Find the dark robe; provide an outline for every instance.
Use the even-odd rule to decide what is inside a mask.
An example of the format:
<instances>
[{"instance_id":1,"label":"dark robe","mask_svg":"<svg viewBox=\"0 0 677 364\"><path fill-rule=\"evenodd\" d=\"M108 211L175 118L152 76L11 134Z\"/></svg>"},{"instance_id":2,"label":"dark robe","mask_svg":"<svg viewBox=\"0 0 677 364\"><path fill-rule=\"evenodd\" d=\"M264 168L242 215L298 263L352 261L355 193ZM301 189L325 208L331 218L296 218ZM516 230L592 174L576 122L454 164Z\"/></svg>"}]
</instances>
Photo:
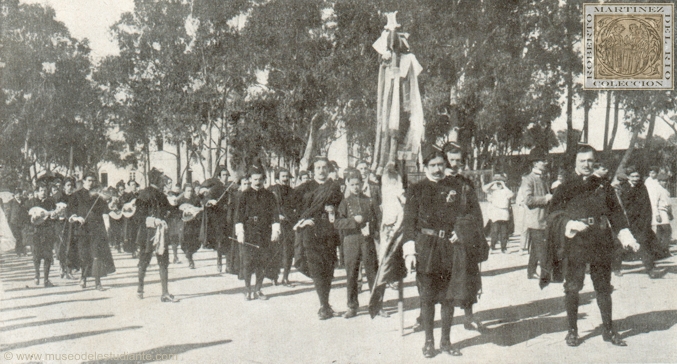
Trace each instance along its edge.
<instances>
[{"instance_id":1,"label":"dark robe","mask_svg":"<svg viewBox=\"0 0 677 364\"><path fill-rule=\"evenodd\" d=\"M98 258L99 262L99 276L102 277L108 274L115 272L115 267L111 252L108 243L108 238L103 218L103 214L109 213L107 202L96 194L92 195L89 191L83 188L73 193L70 201L72 202L68 207L68 212L67 216L76 215L85 218L85 224L75 223L75 233L78 244L78 250L80 258L80 262L83 267L83 277L94 277L95 275L91 268L93 259Z\"/></svg>"},{"instance_id":2,"label":"dark robe","mask_svg":"<svg viewBox=\"0 0 677 364\"><path fill-rule=\"evenodd\" d=\"M661 249L651 225L652 219L652 210L651 203L647 189L643 182L639 181L635 186L631 186L629 182L625 181L620 186L619 190L628 220L630 230L637 241L640 245L640 251L637 253L647 267L650 266L653 268L653 261L657 259L661 259L669 256L669 251L665 251Z\"/></svg>"},{"instance_id":3,"label":"dark robe","mask_svg":"<svg viewBox=\"0 0 677 364\"><path fill-rule=\"evenodd\" d=\"M53 257L52 251L57 239L54 233L54 228L56 221L49 217L40 224L33 224L35 230L33 239L32 254L34 260L46 259L44 260L51 262ZM51 211L55 209L56 205L54 201L51 197L47 197L42 200L34 199L29 207L29 210L34 207L39 207L47 211Z\"/></svg>"},{"instance_id":4,"label":"dark robe","mask_svg":"<svg viewBox=\"0 0 677 364\"><path fill-rule=\"evenodd\" d=\"M133 216L130 218L122 217L123 223L123 249L125 252L132 253L136 251L137 247L135 244L137 239L138 227L137 221ZM120 204L123 205L138 197L138 193L126 192L120 196Z\"/></svg>"},{"instance_id":5,"label":"dark robe","mask_svg":"<svg viewBox=\"0 0 677 364\"><path fill-rule=\"evenodd\" d=\"M68 222L69 213L65 219L57 221L56 225L59 238L55 251L58 259L61 263L62 268L76 269L80 267L77 243L74 232L76 223L72 223ZM55 202L59 202L67 204L67 211L72 203L71 201L73 194L69 195L63 193L59 201Z\"/></svg>"},{"instance_id":6,"label":"dark robe","mask_svg":"<svg viewBox=\"0 0 677 364\"><path fill-rule=\"evenodd\" d=\"M201 242L199 238L202 221L204 212L200 212L192 220L183 222L183 235L181 241L181 247L185 254L192 254L198 251L201 245ZM182 196L177 199L177 208L186 203L199 207L201 206L200 198L193 193L190 198Z\"/></svg>"},{"instance_id":7,"label":"dark robe","mask_svg":"<svg viewBox=\"0 0 677 364\"><path fill-rule=\"evenodd\" d=\"M243 192L238 202L235 219L236 224L243 224L245 235L244 237L247 244L240 245L241 269L243 270L254 271L258 269L264 269L270 264L271 252L271 244L272 224L279 222L279 216L277 203L273 194L267 190L262 188L257 191L252 189Z\"/></svg>"},{"instance_id":8,"label":"dark robe","mask_svg":"<svg viewBox=\"0 0 677 364\"><path fill-rule=\"evenodd\" d=\"M152 239L155 233L156 228L147 228L145 222L147 217L152 217L166 221L171 207L167 198L161 191L154 187L150 186L140 191L137 200L137 210L133 218L139 228L137 235L137 239L136 243L139 248L139 254L152 254L155 250ZM165 249L164 255L168 256L168 249Z\"/></svg>"}]
</instances>

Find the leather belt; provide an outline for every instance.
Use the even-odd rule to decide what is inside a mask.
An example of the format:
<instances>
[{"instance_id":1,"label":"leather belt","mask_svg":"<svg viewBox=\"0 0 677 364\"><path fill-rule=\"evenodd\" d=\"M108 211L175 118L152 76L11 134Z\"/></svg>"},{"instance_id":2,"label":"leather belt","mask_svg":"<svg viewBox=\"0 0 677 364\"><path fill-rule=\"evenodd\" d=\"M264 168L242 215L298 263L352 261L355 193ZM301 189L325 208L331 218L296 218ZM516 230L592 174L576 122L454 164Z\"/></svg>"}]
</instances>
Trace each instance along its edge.
<instances>
[{"instance_id":1,"label":"leather belt","mask_svg":"<svg viewBox=\"0 0 677 364\"><path fill-rule=\"evenodd\" d=\"M605 216L600 216L598 217L589 217L581 218L577 219L577 220L587 224L587 225L592 226L596 226L602 229L605 229L609 227L609 222L607 217Z\"/></svg>"},{"instance_id":2,"label":"leather belt","mask_svg":"<svg viewBox=\"0 0 677 364\"><path fill-rule=\"evenodd\" d=\"M443 230L437 230L433 229L421 228L421 233L425 235L434 236L442 239L450 235L447 231Z\"/></svg>"}]
</instances>

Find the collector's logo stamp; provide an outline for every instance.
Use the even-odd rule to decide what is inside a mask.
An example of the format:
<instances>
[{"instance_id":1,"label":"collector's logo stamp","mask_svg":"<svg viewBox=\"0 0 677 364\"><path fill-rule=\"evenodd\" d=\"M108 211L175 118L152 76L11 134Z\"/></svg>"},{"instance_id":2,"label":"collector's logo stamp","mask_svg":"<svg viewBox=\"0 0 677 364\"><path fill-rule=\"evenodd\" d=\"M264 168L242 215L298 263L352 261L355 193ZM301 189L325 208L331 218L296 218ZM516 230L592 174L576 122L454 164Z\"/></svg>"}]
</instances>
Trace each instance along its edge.
<instances>
[{"instance_id":1,"label":"collector's logo stamp","mask_svg":"<svg viewBox=\"0 0 677 364\"><path fill-rule=\"evenodd\" d=\"M637 4L628 3L624 4L584 4L584 89L633 89L656 90L665 89L670 90L674 88L673 73L673 48L674 38L673 19L674 4Z\"/></svg>"}]
</instances>

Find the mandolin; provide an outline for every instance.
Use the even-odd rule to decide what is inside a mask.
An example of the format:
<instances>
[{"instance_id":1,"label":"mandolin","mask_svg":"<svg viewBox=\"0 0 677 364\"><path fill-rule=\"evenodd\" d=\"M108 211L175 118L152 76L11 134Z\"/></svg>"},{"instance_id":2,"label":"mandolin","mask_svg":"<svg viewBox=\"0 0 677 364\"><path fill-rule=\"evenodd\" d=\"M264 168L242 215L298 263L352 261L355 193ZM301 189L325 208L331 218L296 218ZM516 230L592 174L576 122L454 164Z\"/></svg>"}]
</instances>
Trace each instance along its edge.
<instances>
[{"instance_id":1,"label":"mandolin","mask_svg":"<svg viewBox=\"0 0 677 364\"><path fill-rule=\"evenodd\" d=\"M130 201L126 203L122 206L122 215L127 218L131 218L135 214L137 209L136 202L136 198L135 198Z\"/></svg>"},{"instance_id":2,"label":"mandolin","mask_svg":"<svg viewBox=\"0 0 677 364\"><path fill-rule=\"evenodd\" d=\"M41 207L37 206L31 208L28 213L31 217L31 222L35 225L39 225L43 224L46 220L50 218L50 217L55 218L60 214L62 214L65 210L66 204L62 203L58 203L55 210L49 211Z\"/></svg>"},{"instance_id":3,"label":"mandolin","mask_svg":"<svg viewBox=\"0 0 677 364\"><path fill-rule=\"evenodd\" d=\"M179 206L179 210L183 211L182 212L182 221L186 222L194 220L197 215L204 210L204 207L198 207L193 205L189 203L184 203Z\"/></svg>"}]
</instances>

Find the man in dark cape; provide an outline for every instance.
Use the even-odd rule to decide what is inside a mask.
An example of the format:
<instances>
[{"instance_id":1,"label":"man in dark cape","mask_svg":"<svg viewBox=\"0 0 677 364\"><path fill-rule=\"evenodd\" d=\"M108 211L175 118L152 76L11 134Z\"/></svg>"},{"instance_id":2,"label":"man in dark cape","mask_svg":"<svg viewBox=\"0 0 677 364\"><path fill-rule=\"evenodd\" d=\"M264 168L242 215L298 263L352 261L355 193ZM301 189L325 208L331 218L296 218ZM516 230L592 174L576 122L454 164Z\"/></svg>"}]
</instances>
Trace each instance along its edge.
<instances>
[{"instance_id":1,"label":"man in dark cape","mask_svg":"<svg viewBox=\"0 0 677 364\"><path fill-rule=\"evenodd\" d=\"M333 317L334 312L329 304L329 297L336 258L336 248L340 242L338 234L333 225L337 208L343 197L339 185L328 179L329 163L327 157L316 157L313 164L314 174L314 179L304 183L295 190L295 197L297 202L298 220L294 227L296 231L295 254L295 265L299 271L312 278L319 298L321 307L318 313L319 318L323 320Z\"/></svg>"},{"instance_id":2,"label":"man in dark cape","mask_svg":"<svg viewBox=\"0 0 677 364\"><path fill-rule=\"evenodd\" d=\"M200 236L200 231L204 212L199 212L192 220L184 221L181 242L181 247L188 261L190 269L195 269L195 264L193 258L194 253L198 251L201 245ZM184 184L182 195L177 200L177 206L179 207L185 204L189 204L199 208L201 204L200 199L195 192L191 184Z\"/></svg>"},{"instance_id":3,"label":"man in dark cape","mask_svg":"<svg viewBox=\"0 0 677 364\"><path fill-rule=\"evenodd\" d=\"M140 191L137 201L137 211L135 215L139 229L137 236L137 243L139 250L138 283L137 297L142 300L144 293L144 281L147 268L153 256L157 258L162 291L161 302L178 302L168 291L168 269L170 253L167 240L163 237L168 227L166 221L170 211L169 201L162 191L165 178L161 172L154 168L147 174L150 186Z\"/></svg>"},{"instance_id":4,"label":"man in dark cape","mask_svg":"<svg viewBox=\"0 0 677 364\"><path fill-rule=\"evenodd\" d=\"M205 194L202 202L205 207L205 214L203 217L203 245L207 248L217 251L217 272L222 273L223 255L227 256L232 242L228 238L228 228L233 228L228 226L228 205L230 189L232 185L228 181L229 174L225 166L220 166L215 173L216 178L212 178L205 181L201 186L208 190Z\"/></svg>"},{"instance_id":5,"label":"man in dark cape","mask_svg":"<svg viewBox=\"0 0 677 364\"><path fill-rule=\"evenodd\" d=\"M100 278L116 271L108 243L108 238L103 219L103 215L109 212L106 196L93 187L96 182L96 175L88 172L83 179L83 188L73 193L68 210L69 221L76 223L75 233L78 244L78 250L82 271L80 286L85 289L87 277L95 277L96 289L103 290Z\"/></svg>"},{"instance_id":6,"label":"man in dark cape","mask_svg":"<svg viewBox=\"0 0 677 364\"><path fill-rule=\"evenodd\" d=\"M286 286L293 286L289 280L289 276L294 255L294 235L293 226L295 219L295 213L293 195L294 191L289 185L291 176L289 170L282 168L276 172L276 178L278 183L269 187L269 190L273 193L278 204L281 229L280 241L277 245L278 255L279 259L273 258L280 262L277 265L274 260L271 264L271 271L275 271L275 278L279 272L279 266L281 265L283 269L283 273L282 284Z\"/></svg>"},{"instance_id":7,"label":"man in dark cape","mask_svg":"<svg viewBox=\"0 0 677 364\"><path fill-rule=\"evenodd\" d=\"M139 226L137 224L138 219L134 219L133 217L123 217L123 250L128 253L132 253L132 257L136 258L137 251L136 240ZM130 202L134 199L138 197L138 183L134 180L130 179L127 183L127 191L120 196L120 204L123 205Z\"/></svg>"},{"instance_id":8,"label":"man in dark cape","mask_svg":"<svg viewBox=\"0 0 677 364\"><path fill-rule=\"evenodd\" d=\"M38 183L36 190L36 195L29 207L29 213L33 207L45 210L42 212L50 214L41 220L38 216L31 216L31 223L34 224L35 230L33 241L32 252L35 271L35 284L40 285L40 269L41 261L44 261L44 287L46 288L54 286L49 279L50 268L53 260L52 248L55 242L54 228L55 222L53 212L56 208L55 202L52 198L47 196L48 186L43 183Z\"/></svg>"},{"instance_id":9,"label":"man in dark cape","mask_svg":"<svg viewBox=\"0 0 677 364\"><path fill-rule=\"evenodd\" d=\"M628 222L616 195L608 180L592 174L595 160L595 150L586 144L577 150L575 173L558 187L552 197L546 229L546 255L541 271L541 288L563 275L564 279L565 301L569 329L565 340L568 346L578 346L581 342L577 329L579 293L583 287L586 271L586 265L590 265L590 273L602 319L603 329L602 334L603 340L618 346L627 346L613 327L611 294L614 287L610 284L615 234L624 247L638 250L639 246L628 228Z\"/></svg>"},{"instance_id":10,"label":"man in dark cape","mask_svg":"<svg viewBox=\"0 0 677 364\"><path fill-rule=\"evenodd\" d=\"M56 253L61 266L61 278L74 279L72 275L72 270L80 268L77 246L77 242L75 238L74 230L76 225L70 222L66 218L57 222L59 240L57 244ZM75 181L71 176L64 179L63 192L57 203L63 203L70 207L75 184Z\"/></svg>"},{"instance_id":11,"label":"man in dark cape","mask_svg":"<svg viewBox=\"0 0 677 364\"><path fill-rule=\"evenodd\" d=\"M249 170L248 174L251 180L251 188L247 191L243 192L238 201L235 218L235 228L237 240L240 245L241 269L246 288L245 295L245 300L257 299L266 300L267 296L261 291L266 268L270 263L271 249L274 244L278 244L280 234L279 213L279 208L276 200L272 193L263 187L263 182L265 178L265 172L261 166L253 165ZM256 278L253 293L251 289L251 278L254 273Z\"/></svg>"}]
</instances>

